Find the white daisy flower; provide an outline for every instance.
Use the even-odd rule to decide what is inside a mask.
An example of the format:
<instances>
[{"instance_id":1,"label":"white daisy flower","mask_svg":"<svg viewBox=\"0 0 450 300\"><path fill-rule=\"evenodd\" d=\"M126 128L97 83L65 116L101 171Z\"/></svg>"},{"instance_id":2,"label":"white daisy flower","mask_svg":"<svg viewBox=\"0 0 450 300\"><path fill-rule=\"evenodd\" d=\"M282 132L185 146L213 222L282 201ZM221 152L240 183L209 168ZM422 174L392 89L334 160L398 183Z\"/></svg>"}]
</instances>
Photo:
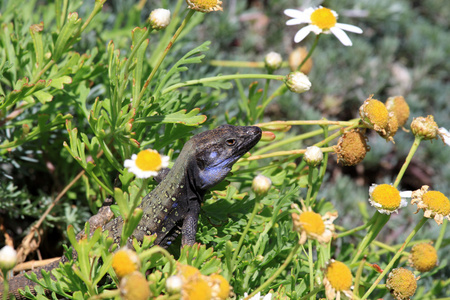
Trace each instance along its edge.
<instances>
[{"instance_id":1,"label":"white daisy flower","mask_svg":"<svg viewBox=\"0 0 450 300\"><path fill-rule=\"evenodd\" d=\"M131 158L124 161L124 165L128 170L129 172L134 173L137 178L148 178L157 175L159 170L168 166L169 160L168 156L161 155L155 150L149 149L140 151L137 155L133 154Z\"/></svg>"},{"instance_id":2,"label":"white daisy flower","mask_svg":"<svg viewBox=\"0 0 450 300\"><path fill-rule=\"evenodd\" d=\"M303 11L292 9L287 9L283 12L292 19L287 21L285 25L290 25L309 24L298 31L293 39L297 43L301 41L311 32L313 32L317 35L322 33L326 34L333 33L344 46L352 46L352 43L345 31L361 34L363 32L362 29L356 26L342 23L337 23L338 14L334 11L319 5L319 8L308 8Z\"/></svg>"},{"instance_id":3,"label":"white daisy flower","mask_svg":"<svg viewBox=\"0 0 450 300\"><path fill-rule=\"evenodd\" d=\"M376 208L380 213L389 215L394 212L398 213L398 209L407 206L407 200L405 199L411 198L412 192L410 191L405 191L401 192L399 191L391 185L387 184L382 184L378 185L373 183L369 189L369 193L370 197L369 200L370 204Z\"/></svg>"}]
</instances>

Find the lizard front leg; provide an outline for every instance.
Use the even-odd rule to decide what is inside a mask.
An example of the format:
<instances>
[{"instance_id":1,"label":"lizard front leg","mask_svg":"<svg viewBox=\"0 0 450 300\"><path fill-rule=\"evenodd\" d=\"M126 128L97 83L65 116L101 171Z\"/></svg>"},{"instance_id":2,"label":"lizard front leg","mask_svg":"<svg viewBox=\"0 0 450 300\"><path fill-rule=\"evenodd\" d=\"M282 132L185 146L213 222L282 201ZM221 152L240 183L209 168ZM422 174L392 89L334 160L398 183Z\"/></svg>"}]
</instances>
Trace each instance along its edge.
<instances>
[{"instance_id":1,"label":"lizard front leg","mask_svg":"<svg viewBox=\"0 0 450 300\"><path fill-rule=\"evenodd\" d=\"M191 204L190 208L185 217L183 221L182 230L182 245L193 245L196 241L196 236L198 221L199 214L200 210L200 206L198 202L194 203L196 204Z\"/></svg>"}]
</instances>

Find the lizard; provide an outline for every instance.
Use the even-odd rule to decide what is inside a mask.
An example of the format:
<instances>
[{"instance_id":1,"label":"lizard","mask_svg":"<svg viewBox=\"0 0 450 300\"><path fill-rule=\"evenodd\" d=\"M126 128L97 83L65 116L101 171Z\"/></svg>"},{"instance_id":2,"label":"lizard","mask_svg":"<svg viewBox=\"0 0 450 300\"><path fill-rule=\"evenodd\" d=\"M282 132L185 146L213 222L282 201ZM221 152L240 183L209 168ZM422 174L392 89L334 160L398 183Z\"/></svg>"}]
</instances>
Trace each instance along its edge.
<instances>
[{"instance_id":1,"label":"lizard","mask_svg":"<svg viewBox=\"0 0 450 300\"><path fill-rule=\"evenodd\" d=\"M231 170L234 163L258 143L261 138L262 132L260 128L255 126L241 126L223 125L213 129L194 135L190 140L186 142L172 168L161 171L157 180L159 184L148 194L142 200L139 206L143 211L143 215L137 227L127 242L127 246L132 247L131 242L134 237L138 242L142 242L145 235L157 234L154 244L166 247L171 244L181 232L181 245L194 245L196 238L197 226L201 204L205 194L208 190L222 181ZM109 236L113 238L115 243L120 244L123 222L122 217L117 217L102 225L103 230L108 230ZM37 284L29 280L23 275L18 275L9 280L10 292L18 299L24 299L17 290L24 289L26 285L32 287ZM42 269L49 271L58 267L60 262L67 261L64 255L60 260L41 267L34 271ZM3 286L0 285L0 298L3 293ZM83 235L79 233L78 239ZM38 272L38 278L42 275Z\"/></svg>"}]
</instances>

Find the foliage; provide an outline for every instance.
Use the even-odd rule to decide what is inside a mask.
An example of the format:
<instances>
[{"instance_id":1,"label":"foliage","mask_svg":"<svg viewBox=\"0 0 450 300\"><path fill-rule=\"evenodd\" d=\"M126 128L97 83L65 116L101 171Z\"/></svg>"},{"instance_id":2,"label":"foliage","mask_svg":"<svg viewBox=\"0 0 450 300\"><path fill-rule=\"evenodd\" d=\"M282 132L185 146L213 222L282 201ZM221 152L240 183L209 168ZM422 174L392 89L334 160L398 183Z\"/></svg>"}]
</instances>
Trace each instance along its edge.
<instances>
[{"instance_id":1,"label":"foliage","mask_svg":"<svg viewBox=\"0 0 450 300\"><path fill-rule=\"evenodd\" d=\"M257 125L265 130L263 139L251 153L236 163L226 182L218 185L205 197L198 229L196 245L179 249L177 244L167 250L153 246L154 236L145 236L143 243L132 243L140 259L140 272L146 275L152 295L161 299L176 299L181 295L166 291L166 279L179 273L179 265L192 265L204 275L222 274L233 288L231 299L242 299L244 294L271 293L273 299L300 299L325 297L326 268L332 259L344 262L352 272L355 299L381 298L390 294L383 281L392 268L406 265L410 246L425 241L434 241L440 257L438 267L421 275L415 297L430 300L446 295L449 286L447 260L443 255L450 245L446 219L441 225L429 221L420 232L427 219L414 214L416 207L409 205L396 215L383 215L368 204L369 185L390 183L399 190L417 190L424 184L449 195L449 149L440 139L431 143L421 136L399 131L395 136L395 143L387 143L359 119L358 109L370 95L383 100L398 94L404 95L414 116L433 114L438 125L449 128L447 94L448 10L432 0L416 6L406 0L374 2L369 1L329 3L340 15L339 23L356 23L365 30L362 36L351 35L354 47L344 47L333 36L312 34L304 41L315 64L309 76L313 88L300 96L290 92L284 83L288 65L273 72L261 62L270 50L280 51L285 58L296 46L291 42L298 26L285 28L283 10L294 7L293 0L272 1L266 9L256 6L260 1L236 1L234 9L226 2L223 12L201 13L186 8L185 1L141 1L125 9L127 2L98 0L93 3L57 0L51 3L17 0L0 3L0 174L1 221L7 232L1 239L19 246L26 233L40 243L40 232L30 224L44 215L38 223L44 232L54 226L65 234L78 256L65 246L66 261L51 273L42 271L42 279L33 274L30 279L38 283L36 296L26 287L23 294L30 299L63 297L69 299L112 298L121 296L121 282L112 268L113 251L118 248L104 231L90 229L86 222L83 239L75 236L90 214L95 214L110 195L116 200L115 213L126 220L120 246L124 246L142 217L138 202L157 185L153 180L137 179L123 167L123 161L143 149L152 148L175 159L186 141L195 133L227 123L234 125ZM322 243L308 235L307 243L301 242L305 232L295 227L294 214L298 205L304 211L310 208L322 216L339 211L333 240ZM371 148L363 162L354 168L334 163L338 138L356 128L367 131ZM162 30L152 29L148 13L159 6L171 10L171 23ZM310 165L302 159L307 146L320 146L325 157L319 166ZM264 195L256 194L251 187L257 172L271 179L272 186ZM19 227L17 220L28 220Z\"/></svg>"}]
</instances>

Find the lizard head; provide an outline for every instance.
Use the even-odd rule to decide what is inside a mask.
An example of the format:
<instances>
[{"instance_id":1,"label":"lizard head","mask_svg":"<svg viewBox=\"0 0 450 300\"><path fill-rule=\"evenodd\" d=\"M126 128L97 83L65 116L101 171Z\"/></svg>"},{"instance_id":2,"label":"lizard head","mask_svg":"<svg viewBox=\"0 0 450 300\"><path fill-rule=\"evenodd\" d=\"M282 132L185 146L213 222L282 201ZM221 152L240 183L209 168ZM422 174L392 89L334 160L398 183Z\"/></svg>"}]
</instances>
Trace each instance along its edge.
<instances>
[{"instance_id":1,"label":"lizard head","mask_svg":"<svg viewBox=\"0 0 450 300\"><path fill-rule=\"evenodd\" d=\"M224 179L231 169L234 163L260 141L262 132L260 128L255 126L241 126L223 125L218 128L201 133L195 136L190 140L193 144L196 151L197 177L199 180L196 185L202 190L206 190L219 183Z\"/></svg>"}]
</instances>

